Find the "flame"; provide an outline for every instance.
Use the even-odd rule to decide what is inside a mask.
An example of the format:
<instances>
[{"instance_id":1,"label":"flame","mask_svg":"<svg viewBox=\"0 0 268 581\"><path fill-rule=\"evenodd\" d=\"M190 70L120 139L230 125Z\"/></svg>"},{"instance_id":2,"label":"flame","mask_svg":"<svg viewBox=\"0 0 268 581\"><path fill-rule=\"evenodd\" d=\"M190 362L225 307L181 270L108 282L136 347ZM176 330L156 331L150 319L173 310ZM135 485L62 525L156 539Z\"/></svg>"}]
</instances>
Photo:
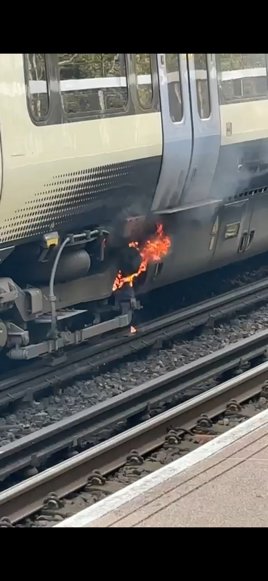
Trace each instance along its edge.
<instances>
[{"instance_id":1,"label":"flame","mask_svg":"<svg viewBox=\"0 0 268 581\"><path fill-rule=\"evenodd\" d=\"M169 237L164 234L163 226L160 223L157 227L155 236L151 239L148 239L140 250L138 242L129 242L129 248L134 247L139 251L142 261L138 271L128 276L124 277L120 270L117 274L113 284L113 292L123 287L124 284L128 283L132 287L135 279L143 272L147 271L148 264L158 262L167 254L169 250L171 245L171 241Z\"/></svg>"},{"instance_id":2,"label":"flame","mask_svg":"<svg viewBox=\"0 0 268 581\"><path fill-rule=\"evenodd\" d=\"M130 333L133 334L137 332L137 330L134 326L130 326Z\"/></svg>"}]
</instances>

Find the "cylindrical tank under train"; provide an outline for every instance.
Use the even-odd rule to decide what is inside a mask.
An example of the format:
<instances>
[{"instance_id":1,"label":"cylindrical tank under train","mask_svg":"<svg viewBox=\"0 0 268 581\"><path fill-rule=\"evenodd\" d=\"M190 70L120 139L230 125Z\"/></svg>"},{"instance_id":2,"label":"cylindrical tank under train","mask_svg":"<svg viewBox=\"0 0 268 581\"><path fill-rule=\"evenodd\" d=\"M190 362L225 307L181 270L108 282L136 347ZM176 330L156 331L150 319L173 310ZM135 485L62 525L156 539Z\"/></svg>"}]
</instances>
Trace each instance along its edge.
<instances>
[{"instance_id":1,"label":"cylindrical tank under train","mask_svg":"<svg viewBox=\"0 0 268 581\"><path fill-rule=\"evenodd\" d=\"M153 289L268 251L266 228L268 208L268 121L267 54L113 54L109 53L71 54L0 54L0 151L0 347L12 359L30 359L129 325L131 321L134 294L139 297ZM118 296L131 297L121 310ZM114 294L125 284L130 286L131 292Z\"/></svg>"}]
</instances>

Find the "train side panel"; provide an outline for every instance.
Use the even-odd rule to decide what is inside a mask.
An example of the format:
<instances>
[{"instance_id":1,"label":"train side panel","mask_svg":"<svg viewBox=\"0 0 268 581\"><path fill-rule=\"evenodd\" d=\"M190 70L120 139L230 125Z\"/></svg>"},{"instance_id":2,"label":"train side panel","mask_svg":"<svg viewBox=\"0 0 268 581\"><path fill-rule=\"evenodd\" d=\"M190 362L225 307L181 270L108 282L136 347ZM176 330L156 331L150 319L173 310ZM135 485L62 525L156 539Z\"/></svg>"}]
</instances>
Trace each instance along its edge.
<instances>
[{"instance_id":1,"label":"train side panel","mask_svg":"<svg viewBox=\"0 0 268 581\"><path fill-rule=\"evenodd\" d=\"M202 132L199 136L201 150L203 146L203 156L194 155L197 127L193 112L193 99L192 102L192 122L193 150L188 178L182 193L177 189L177 202L163 213L163 218L170 226L174 241L172 251L156 280L152 270L151 278L157 286L231 263L268 250L268 238L266 232L268 213L268 108L267 67L262 66L265 55L236 55L243 59L231 63L228 70L223 74L217 61L217 81L219 92L218 113L220 124L218 134L215 152L210 151L205 147L206 139ZM193 66L190 71L189 84L193 86L194 78ZM213 80L211 71L209 80L210 99L213 98L211 90ZM250 59L254 61L250 69L247 63ZM201 96L204 89L201 85ZM176 199L175 192L172 199ZM225 55L219 55L224 59Z\"/></svg>"},{"instance_id":2,"label":"train side panel","mask_svg":"<svg viewBox=\"0 0 268 581\"><path fill-rule=\"evenodd\" d=\"M23 59L21 54L1 54L0 59L0 88L1 136L3 147L3 179L0 211L0 245L26 242L52 230L64 230L89 226L93 224L112 222L123 212L133 215L146 212L150 206L159 174L162 150L162 138L161 119L159 111L140 114L133 114L66 123L37 125L32 121L28 112Z\"/></svg>"},{"instance_id":3,"label":"train side panel","mask_svg":"<svg viewBox=\"0 0 268 581\"><path fill-rule=\"evenodd\" d=\"M222 199L223 203L221 222L221 232L218 238L215 254L216 263L232 258L228 245L233 249L233 259L242 259L268 250L268 240L266 232L266 225L268 217L268 106L267 67L256 66L266 55L243 55L255 59L256 67L236 70L221 73L219 64L219 87L221 94L221 149L219 162L213 185L213 190ZM233 85L239 81L240 95L225 95L221 80L233 76ZM243 88L248 91L243 95ZM230 209L233 208L233 216Z\"/></svg>"},{"instance_id":4,"label":"train side panel","mask_svg":"<svg viewBox=\"0 0 268 581\"><path fill-rule=\"evenodd\" d=\"M184 109L181 122L176 122L174 97L172 107L169 99L169 109L165 104L165 89L160 87L164 135L163 164L153 207L156 213L160 216L171 235L173 243L171 251L156 276L153 267L148 277L152 285L158 286L194 275L208 269L214 257L210 247L210 236L220 203L217 197L211 197L210 193L218 160L220 145L220 124L215 57L210 55L186 55L187 66L181 78L181 85L172 91L181 96L177 101L178 110ZM163 170L171 159L171 148L166 147L165 128L173 123L174 128L173 151L173 174L177 175L177 182L171 181L170 174L166 176L166 181L161 181ZM181 168L182 160L190 143L191 149L187 166ZM166 90L171 93L171 85L166 74ZM181 177L184 168L184 182L181 188ZM188 140L185 147L185 130Z\"/></svg>"}]
</instances>

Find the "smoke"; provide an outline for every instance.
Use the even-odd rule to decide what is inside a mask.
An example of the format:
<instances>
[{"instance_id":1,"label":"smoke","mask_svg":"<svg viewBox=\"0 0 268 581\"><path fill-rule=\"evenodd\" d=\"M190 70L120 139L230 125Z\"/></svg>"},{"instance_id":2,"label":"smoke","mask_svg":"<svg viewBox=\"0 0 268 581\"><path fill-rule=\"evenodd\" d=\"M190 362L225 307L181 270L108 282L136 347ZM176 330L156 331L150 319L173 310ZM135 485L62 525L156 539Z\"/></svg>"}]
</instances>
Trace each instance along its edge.
<instances>
[{"instance_id":1,"label":"smoke","mask_svg":"<svg viewBox=\"0 0 268 581\"><path fill-rule=\"evenodd\" d=\"M134 202L130 205L123 208L113 221L111 231L110 242L112 246L117 248L123 246L127 240L143 240L149 233L154 231L155 227L155 218L152 213L146 212L143 204L140 201Z\"/></svg>"},{"instance_id":2,"label":"smoke","mask_svg":"<svg viewBox=\"0 0 268 581\"><path fill-rule=\"evenodd\" d=\"M126 246L120 253L120 269L124 277L129 276L134 273L138 271L141 265L142 259L139 253L136 248Z\"/></svg>"}]
</instances>

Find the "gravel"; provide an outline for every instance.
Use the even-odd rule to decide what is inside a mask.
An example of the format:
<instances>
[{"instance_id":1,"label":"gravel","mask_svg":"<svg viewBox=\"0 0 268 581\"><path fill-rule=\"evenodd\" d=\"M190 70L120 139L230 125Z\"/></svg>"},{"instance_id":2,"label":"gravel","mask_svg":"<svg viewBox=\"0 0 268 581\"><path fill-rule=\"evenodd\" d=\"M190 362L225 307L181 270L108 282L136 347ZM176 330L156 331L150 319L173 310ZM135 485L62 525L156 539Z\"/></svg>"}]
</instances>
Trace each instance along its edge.
<instances>
[{"instance_id":1,"label":"gravel","mask_svg":"<svg viewBox=\"0 0 268 581\"><path fill-rule=\"evenodd\" d=\"M178 340L173 342L171 347L159 350L154 350L135 361L127 361L116 365L113 369L86 379L78 381L53 395L31 403L13 413L0 418L0 446L3 446L21 437L85 409L128 390L144 382L188 363L224 347L229 344L249 336L268 327L268 304L249 313L238 316L227 322L216 325L213 329L207 328L200 334L190 340Z\"/></svg>"},{"instance_id":2,"label":"gravel","mask_svg":"<svg viewBox=\"0 0 268 581\"><path fill-rule=\"evenodd\" d=\"M268 258L268 253L266 255L247 260L247 265L243 264L233 264L218 270L203 274L193 278L173 284L165 288L161 288L154 291L150 294L141 298L145 308L139 314L142 320L146 320L166 314L175 310L226 292L230 291L235 288L260 280L268 276L268 268L267 264Z\"/></svg>"},{"instance_id":3,"label":"gravel","mask_svg":"<svg viewBox=\"0 0 268 581\"><path fill-rule=\"evenodd\" d=\"M199 430L185 433L183 437L176 442L167 441L157 449L150 453L142 456L139 463L133 462L130 458L117 470L107 475L103 486L93 481L88 483L85 487L71 493L60 501L56 507L44 505L42 509L19 523L14 527L27 528L45 528L52 527L58 523L103 499L117 491L158 470L173 461L178 459L194 450L208 441L224 433L263 410L267 409L268 401L266 397L258 396L241 405L238 413L231 414L227 411L214 419L211 432Z\"/></svg>"}]
</instances>

